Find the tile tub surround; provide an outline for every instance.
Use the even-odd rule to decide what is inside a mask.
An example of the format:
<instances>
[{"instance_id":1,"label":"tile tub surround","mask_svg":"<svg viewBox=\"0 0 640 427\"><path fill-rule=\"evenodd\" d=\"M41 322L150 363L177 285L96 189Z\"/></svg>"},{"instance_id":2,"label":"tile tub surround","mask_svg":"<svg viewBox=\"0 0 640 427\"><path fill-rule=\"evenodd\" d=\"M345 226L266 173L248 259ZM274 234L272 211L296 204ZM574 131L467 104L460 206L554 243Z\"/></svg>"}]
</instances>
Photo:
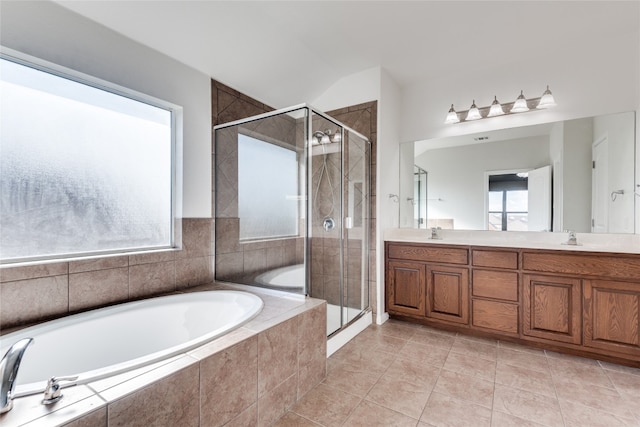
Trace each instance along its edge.
<instances>
[{"instance_id":1,"label":"tile tub surround","mask_svg":"<svg viewBox=\"0 0 640 427\"><path fill-rule=\"evenodd\" d=\"M151 425L166 426L268 426L277 420L310 390L323 380L326 374L326 303L320 300L238 285L210 284L194 288L193 291L224 289L244 290L260 296L266 305L257 317L233 332L185 354L117 376L64 390L65 399L49 407L40 404L41 394L15 399L13 409L0 417L0 426L147 426Z\"/></svg>"},{"instance_id":2,"label":"tile tub surround","mask_svg":"<svg viewBox=\"0 0 640 427\"><path fill-rule=\"evenodd\" d=\"M45 263L27 266L11 267L7 266L0 268L0 333L8 328L24 325L95 308L181 290L208 283L213 280L213 220L206 218L184 218L182 222L182 249L130 255L113 256L71 261Z\"/></svg>"},{"instance_id":3,"label":"tile tub surround","mask_svg":"<svg viewBox=\"0 0 640 427\"><path fill-rule=\"evenodd\" d=\"M303 426L401 426L422 427L445 426L501 427L512 426L572 426L589 427L640 426L640 414L637 403L640 398L640 369L531 348L496 340L476 338L394 320L390 320L381 326L371 325L328 359L328 371L326 379L312 390L276 423L274 427Z\"/></svg>"}]
</instances>

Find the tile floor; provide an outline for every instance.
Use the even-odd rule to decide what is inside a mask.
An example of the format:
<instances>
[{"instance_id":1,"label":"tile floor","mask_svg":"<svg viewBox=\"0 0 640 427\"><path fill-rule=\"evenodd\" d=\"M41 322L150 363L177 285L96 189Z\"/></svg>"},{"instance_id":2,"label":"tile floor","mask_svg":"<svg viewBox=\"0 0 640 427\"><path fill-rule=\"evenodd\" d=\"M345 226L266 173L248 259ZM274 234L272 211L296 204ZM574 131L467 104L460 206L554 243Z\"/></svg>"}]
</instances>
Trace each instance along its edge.
<instances>
[{"instance_id":1,"label":"tile floor","mask_svg":"<svg viewBox=\"0 0 640 427\"><path fill-rule=\"evenodd\" d=\"M588 427L640 426L640 369L632 368L525 347L509 343L471 337L392 320L381 326L372 325L328 359L328 373L326 379L309 393L275 424L279 427L346 426L408 426L417 427L440 426L573 426Z\"/></svg>"}]
</instances>

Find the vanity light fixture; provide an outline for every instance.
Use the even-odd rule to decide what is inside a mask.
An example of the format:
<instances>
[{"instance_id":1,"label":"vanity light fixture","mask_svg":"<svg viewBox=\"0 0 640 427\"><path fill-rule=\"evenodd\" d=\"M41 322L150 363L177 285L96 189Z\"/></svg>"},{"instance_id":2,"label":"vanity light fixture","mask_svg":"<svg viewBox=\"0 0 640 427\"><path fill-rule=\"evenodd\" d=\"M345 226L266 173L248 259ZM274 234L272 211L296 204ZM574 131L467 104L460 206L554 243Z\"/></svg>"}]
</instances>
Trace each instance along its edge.
<instances>
[{"instance_id":1,"label":"vanity light fixture","mask_svg":"<svg viewBox=\"0 0 640 427\"><path fill-rule=\"evenodd\" d=\"M466 121L477 120L482 118L482 117L475 103L475 100L473 100L472 104L468 112L466 117Z\"/></svg>"},{"instance_id":2,"label":"vanity light fixture","mask_svg":"<svg viewBox=\"0 0 640 427\"><path fill-rule=\"evenodd\" d=\"M490 106L486 107L477 107L474 99L469 110L465 111L456 112L452 103L445 120L445 124L450 124L488 118L504 115L520 113L553 107L556 103L552 94L548 85L541 97L537 98L526 99L522 90L520 94L514 102L506 103L502 104L497 100L497 96L494 96L494 100Z\"/></svg>"},{"instance_id":3,"label":"vanity light fixture","mask_svg":"<svg viewBox=\"0 0 640 427\"><path fill-rule=\"evenodd\" d=\"M497 96L494 96L494 100L491 105L487 117L493 117L506 114L505 113L501 104L497 101Z\"/></svg>"}]
</instances>

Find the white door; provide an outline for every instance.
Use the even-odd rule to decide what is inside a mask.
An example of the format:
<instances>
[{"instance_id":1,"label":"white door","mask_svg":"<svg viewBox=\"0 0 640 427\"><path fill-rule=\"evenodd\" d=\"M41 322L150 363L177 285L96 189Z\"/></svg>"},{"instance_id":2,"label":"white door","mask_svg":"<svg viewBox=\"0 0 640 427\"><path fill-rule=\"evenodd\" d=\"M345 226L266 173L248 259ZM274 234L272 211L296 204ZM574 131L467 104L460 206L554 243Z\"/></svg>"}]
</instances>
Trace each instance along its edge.
<instances>
[{"instance_id":1,"label":"white door","mask_svg":"<svg viewBox=\"0 0 640 427\"><path fill-rule=\"evenodd\" d=\"M592 177L592 232L597 233L608 233L609 202L608 179L608 139L606 136L592 143L592 158L593 162Z\"/></svg>"},{"instance_id":2,"label":"white door","mask_svg":"<svg viewBox=\"0 0 640 427\"><path fill-rule=\"evenodd\" d=\"M551 231L551 166L545 166L528 172L528 231Z\"/></svg>"}]
</instances>

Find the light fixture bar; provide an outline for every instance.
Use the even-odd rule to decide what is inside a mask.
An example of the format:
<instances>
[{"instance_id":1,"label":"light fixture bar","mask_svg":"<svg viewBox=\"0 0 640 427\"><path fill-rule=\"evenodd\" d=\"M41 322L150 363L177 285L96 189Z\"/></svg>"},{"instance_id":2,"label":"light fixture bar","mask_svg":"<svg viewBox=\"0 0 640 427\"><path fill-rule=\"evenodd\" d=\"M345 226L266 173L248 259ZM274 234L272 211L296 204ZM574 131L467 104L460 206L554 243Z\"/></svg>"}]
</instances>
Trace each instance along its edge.
<instances>
[{"instance_id":1,"label":"light fixture bar","mask_svg":"<svg viewBox=\"0 0 640 427\"><path fill-rule=\"evenodd\" d=\"M499 103L496 96L493 102L490 106L482 107L476 107L475 100L469 110L455 111L454 107L452 104L445 121L446 124L460 123L468 121L490 118L503 115L519 114L525 112L529 112L549 108L556 105L555 101L548 85L546 90L541 97L525 99L522 90L517 100L513 102L503 103ZM520 108L516 108L516 111L512 111L517 102ZM526 108L522 104L522 100L526 101Z\"/></svg>"}]
</instances>

